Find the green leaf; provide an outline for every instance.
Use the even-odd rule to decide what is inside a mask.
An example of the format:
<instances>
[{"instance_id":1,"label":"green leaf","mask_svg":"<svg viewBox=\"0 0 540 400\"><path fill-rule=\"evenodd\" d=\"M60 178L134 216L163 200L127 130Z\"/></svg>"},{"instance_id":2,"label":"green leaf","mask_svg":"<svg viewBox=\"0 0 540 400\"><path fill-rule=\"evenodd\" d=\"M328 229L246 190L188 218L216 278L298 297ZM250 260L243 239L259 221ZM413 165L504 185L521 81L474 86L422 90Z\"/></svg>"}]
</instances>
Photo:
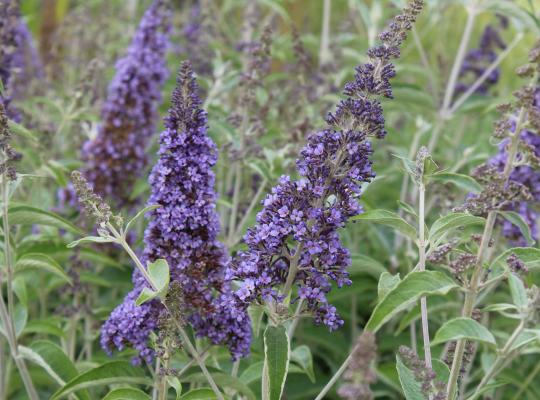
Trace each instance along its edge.
<instances>
[{"instance_id":1,"label":"green leaf","mask_svg":"<svg viewBox=\"0 0 540 400\"><path fill-rule=\"evenodd\" d=\"M63 398L76 391L82 389L99 386L115 384L135 384L152 385L152 380L146 377L142 369L132 366L129 362L123 361L112 361L87 371L70 380L60 389L51 396L51 400Z\"/></svg>"},{"instance_id":2,"label":"green leaf","mask_svg":"<svg viewBox=\"0 0 540 400\"><path fill-rule=\"evenodd\" d=\"M517 338L513 344L511 348L511 352L512 351L516 350L528 344L536 341L540 341L540 329L526 329L520 334L519 334Z\"/></svg>"},{"instance_id":3,"label":"green leaf","mask_svg":"<svg viewBox=\"0 0 540 400\"><path fill-rule=\"evenodd\" d=\"M115 241L115 239L111 237L91 236L87 236L72 242L67 245L68 248L72 248L82 244L89 243L111 243Z\"/></svg>"},{"instance_id":4,"label":"green leaf","mask_svg":"<svg viewBox=\"0 0 540 400\"><path fill-rule=\"evenodd\" d=\"M464 339L486 343L492 345L497 345L494 337L488 329L476 321L470 318L459 317L446 322L436 333L432 343L434 345L450 341L455 341Z\"/></svg>"},{"instance_id":5,"label":"green leaf","mask_svg":"<svg viewBox=\"0 0 540 400\"><path fill-rule=\"evenodd\" d=\"M519 310L523 310L527 307L528 303L528 299L526 290L522 280L517 276L514 273L510 272L508 276L508 281L513 302Z\"/></svg>"},{"instance_id":6,"label":"green leaf","mask_svg":"<svg viewBox=\"0 0 540 400\"><path fill-rule=\"evenodd\" d=\"M262 389L262 400L280 400L284 388L289 366L290 352L290 345L288 336L284 326L273 326L269 325L266 329L264 335L264 342L265 356L263 372Z\"/></svg>"},{"instance_id":7,"label":"green leaf","mask_svg":"<svg viewBox=\"0 0 540 400\"><path fill-rule=\"evenodd\" d=\"M136 305L139 306L159 296L158 292L156 292L146 287L145 286L137 298L135 302Z\"/></svg>"},{"instance_id":8,"label":"green leaf","mask_svg":"<svg viewBox=\"0 0 540 400\"><path fill-rule=\"evenodd\" d=\"M264 307L260 305L256 304L253 304L249 306L248 311L249 316L252 323L252 330L256 338L258 338L260 333L260 330L262 323L264 315Z\"/></svg>"},{"instance_id":9,"label":"green leaf","mask_svg":"<svg viewBox=\"0 0 540 400\"><path fill-rule=\"evenodd\" d=\"M421 384L415 380L415 375L411 370L404 365L399 356L396 356L396 367L403 392L407 400L426 400L426 397L422 394ZM438 359L432 359L433 369L436 374L435 380L447 383L449 378L450 372L448 366Z\"/></svg>"},{"instance_id":10,"label":"green leaf","mask_svg":"<svg viewBox=\"0 0 540 400\"><path fill-rule=\"evenodd\" d=\"M79 228L67 220L54 213L30 206L26 205L14 205L9 208L8 213L10 221L10 224L17 225L40 225L51 226L68 231L82 236L83 232Z\"/></svg>"},{"instance_id":11,"label":"green leaf","mask_svg":"<svg viewBox=\"0 0 540 400\"><path fill-rule=\"evenodd\" d=\"M525 265L528 269L536 269L540 268L540 249L529 247L515 247L507 250L500 255L491 263L490 268L495 276L502 274L504 271L508 271L506 260L512 253L516 254Z\"/></svg>"},{"instance_id":12,"label":"green leaf","mask_svg":"<svg viewBox=\"0 0 540 400\"><path fill-rule=\"evenodd\" d=\"M503 217L508 221L517 227L518 227L521 233L526 240L529 245L531 245L535 242L531 235L530 227L520 214L516 212L510 211L497 211L497 213Z\"/></svg>"},{"instance_id":13,"label":"green leaf","mask_svg":"<svg viewBox=\"0 0 540 400\"><path fill-rule=\"evenodd\" d=\"M134 388L117 388L119 389L114 389L109 392L102 400L149 400L152 398L142 391L138 389Z\"/></svg>"},{"instance_id":14,"label":"green leaf","mask_svg":"<svg viewBox=\"0 0 540 400\"><path fill-rule=\"evenodd\" d=\"M416 211L411 205L405 202L398 200L397 202L399 207L406 212L411 215L417 218L418 218Z\"/></svg>"},{"instance_id":15,"label":"green leaf","mask_svg":"<svg viewBox=\"0 0 540 400\"><path fill-rule=\"evenodd\" d=\"M217 372L212 372L212 376L219 387L229 388L233 389L240 394L247 400L256 400L256 397L252 390L238 378L232 376L228 374ZM207 378L201 373L195 373L190 375L184 376L180 376L179 379L182 382L207 384Z\"/></svg>"},{"instance_id":16,"label":"green leaf","mask_svg":"<svg viewBox=\"0 0 540 400\"><path fill-rule=\"evenodd\" d=\"M162 295L168 288L170 277L169 270L169 266L166 260L162 259L159 259L147 265L148 273L158 293Z\"/></svg>"},{"instance_id":17,"label":"green leaf","mask_svg":"<svg viewBox=\"0 0 540 400\"><path fill-rule=\"evenodd\" d=\"M404 365L399 356L396 356L396 367L403 392L406 400L426 400L426 399L421 390L421 386L415 379L414 373Z\"/></svg>"},{"instance_id":18,"label":"green leaf","mask_svg":"<svg viewBox=\"0 0 540 400\"><path fill-rule=\"evenodd\" d=\"M371 210L351 218L351 221L369 221L384 225L389 226L395 229L404 235L416 241L416 229L406 221L397 214L393 212L386 210L378 209L376 210Z\"/></svg>"},{"instance_id":19,"label":"green leaf","mask_svg":"<svg viewBox=\"0 0 540 400\"><path fill-rule=\"evenodd\" d=\"M444 216L435 221L431 227L429 234L429 240L433 245L437 245L439 241L443 236L449 232L454 229L476 224L482 224L486 221L484 218L471 215L467 213L453 213Z\"/></svg>"},{"instance_id":20,"label":"green leaf","mask_svg":"<svg viewBox=\"0 0 540 400\"><path fill-rule=\"evenodd\" d=\"M52 342L44 340L36 340L29 347L19 346L20 352L23 357L43 368L59 385L63 386L68 381L75 378L78 374L77 369L68 357L59 346ZM77 393L78 398L82 400L89 400L90 396L86 390L79 390Z\"/></svg>"},{"instance_id":21,"label":"green leaf","mask_svg":"<svg viewBox=\"0 0 540 400\"><path fill-rule=\"evenodd\" d=\"M45 254L37 253L27 253L22 256L16 261L15 268L15 273L29 270L46 271L60 278L71 285L73 280L65 273L63 269L57 261Z\"/></svg>"},{"instance_id":22,"label":"green leaf","mask_svg":"<svg viewBox=\"0 0 540 400\"><path fill-rule=\"evenodd\" d=\"M467 192L478 193L482 190L482 186L471 177L467 175L455 173L445 172L439 172L430 176L431 180L437 181L445 183L451 183L462 189Z\"/></svg>"},{"instance_id":23,"label":"green leaf","mask_svg":"<svg viewBox=\"0 0 540 400\"><path fill-rule=\"evenodd\" d=\"M306 345L302 345L295 348L291 353L291 361L294 362L300 366L313 384L315 381L315 376L313 368L313 359L310 348Z\"/></svg>"},{"instance_id":24,"label":"green leaf","mask_svg":"<svg viewBox=\"0 0 540 400\"><path fill-rule=\"evenodd\" d=\"M148 205L141 210L126 224L125 231L126 233L129 232L134 223L148 212L157 209L161 207L160 205Z\"/></svg>"},{"instance_id":25,"label":"green leaf","mask_svg":"<svg viewBox=\"0 0 540 400\"><path fill-rule=\"evenodd\" d=\"M44 320L37 320L31 319L26 325L23 331L23 334L40 334L51 335L56 336L61 338L65 336L64 332L59 325L59 324L52 320L42 319Z\"/></svg>"},{"instance_id":26,"label":"green leaf","mask_svg":"<svg viewBox=\"0 0 540 400\"><path fill-rule=\"evenodd\" d=\"M378 286L378 300L382 299L386 294L397 286L401 280L399 274L395 275L390 274L390 273L385 271L385 272L381 274L379 279Z\"/></svg>"},{"instance_id":27,"label":"green leaf","mask_svg":"<svg viewBox=\"0 0 540 400\"><path fill-rule=\"evenodd\" d=\"M182 392L182 385L180 381L177 377L172 377L170 376L166 378L169 385L170 386L175 390L176 395L176 399L178 400L181 398Z\"/></svg>"},{"instance_id":28,"label":"green leaf","mask_svg":"<svg viewBox=\"0 0 540 400\"><path fill-rule=\"evenodd\" d=\"M375 333L382 325L398 313L406 309L417 302L420 297L434 295L445 295L451 290L458 287L452 279L443 273L436 271L418 271L409 273L405 278L380 301L379 301L366 325L365 329Z\"/></svg>"},{"instance_id":29,"label":"green leaf","mask_svg":"<svg viewBox=\"0 0 540 400\"><path fill-rule=\"evenodd\" d=\"M200 388L202 389L197 389L191 390L179 398L182 400L216 400L217 398L214 392L210 389L204 388Z\"/></svg>"},{"instance_id":30,"label":"green leaf","mask_svg":"<svg viewBox=\"0 0 540 400\"><path fill-rule=\"evenodd\" d=\"M264 361L259 361L248 366L242 373L239 378L242 382L248 385L252 383L261 379L263 371L264 365Z\"/></svg>"},{"instance_id":31,"label":"green leaf","mask_svg":"<svg viewBox=\"0 0 540 400\"><path fill-rule=\"evenodd\" d=\"M361 254L356 253L351 255L352 265L348 269L349 275L365 274L373 277L378 279L381 274L387 270L383 264L376 260L368 256Z\"/></svg>"},{"instance_id":32,"label":"green leaf","mask_svg":"<svg viewBox=\"0 0 540 400\"><path fill-rule=\"evenodd\" d=\"M16 135L35 141L37 141L37 138L35 134L22 125L12 120L8 120L8 124L10 131Z\"/></svg>"},{"instance_id":33,"label":"green leaf","mask_svg":"<svg viewBox=\"0 0 540 400\"><path fill-rule=\"evenodd\" d=\"M25 305L21 303L17 303L14 308L13 320L15 331L17 338L22 333L25 327L28 320L28 311ZM7 338L6 331L1 321L0 322L0 333Z\"/></svg>"}]
</instances>

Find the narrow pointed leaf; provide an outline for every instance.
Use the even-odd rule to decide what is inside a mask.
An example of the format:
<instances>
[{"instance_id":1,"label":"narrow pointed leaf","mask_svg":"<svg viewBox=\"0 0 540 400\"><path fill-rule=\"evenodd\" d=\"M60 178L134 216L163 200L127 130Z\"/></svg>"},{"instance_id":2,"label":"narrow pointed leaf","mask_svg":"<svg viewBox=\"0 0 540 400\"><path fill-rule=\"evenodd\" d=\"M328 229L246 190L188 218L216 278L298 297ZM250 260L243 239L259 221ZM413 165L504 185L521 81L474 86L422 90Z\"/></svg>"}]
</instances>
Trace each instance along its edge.
<instances>
[{"instance_id":1,"label":"narrow pointed leaf","mask_svg":"<svg viewBox=\"0 0 540 400\"><path fill-rule=\"evenodd\" d=\"M149 400L152 398L142 391L138 389L132 388L117 388L119 389L114 389L109 392L102 400Z\"/></svg>"},{"instance_id":2,"label":"narrow pointed leaf","mask_svg":"<svg viewBox=\"0 0 540 400\"><path fill-rule=\"evenodd\" d=\"M69 221L54 213L30 206L26 205L15 205L10 207L8 212L11 225L40 225L51 226L77 234L82 235L83 233L80 229Z\"/></svg>"},{"instance_id":3,"label":"narrow pointed leaf","mask_svg":"<svg viewBox=\"0 0 540 400\"><path fill-rule=\"evenodd\" d=\"M415 304L422 296L439 295L445 295L451 290L458 287L452 279L443 273L435 271L420 271L410 273L394 288L386 294L386 296L379 301L366 325L365 329L375 332L386 322L398 313Z\"/></svg>"},{"instance_id":4,"label":"narrow pointed leaf","mask_svg":"<svg viewBox=\"0 0 540 400\"><path fill-rule=\"evenodd\" d=\"M386 210L378 209L376 210L371 210L351 218L351 221L368 221L380 224L391 227L403 234L403 235L415 240L417 235L415 228L397 214L393 212Z\"/></svg>"},{"instance_id":5,"label":"narrow pointed leaf","mask_svg":"<svg viewBox=\"0 0 540 400\"><path fill-rule=\"evenodd\" d=\"M116 384L135 384L152 385L152 380L146 377L142 369L132 366L129 362L123 361L112 361L95 368L89 370L79 375L68 382L60 389L51 396L51 400L63 398L78 390L92 387Z\"/></svg>"},{"instance_id":6,"label":"narrow pointed leaf","mask_svg":"<svg viewBox=\"0 0 540 400\"><path fill-rule=\"evenodd\" d=\"M265 356L263 372L262 395L263 400L280 400L284 388L289 366L290 352L290 345L288 336L285 327L281 325L279 326L268 326L265 331L264 336L264 340Z\"/></svg>"},{"instance_id":7,"label":"narrow pointed leaf","mask_svg":"<svg viewBox=\"0 0 540 400\"><path fill-rule=\"evenodd\" d=\"M469 318L459 317L446 322L436 333L432 343L434 345L450 341L455 341L464 339L486 343L492 345L497 345L494 337L488 329L473 319Z\"/></svg>"},{"instance_id":8,"label":"narrow pointed leaf","mask_svg":"<svg viewBox=\"0 0 540 400\"><path fill-rule=\"evenodd\" d=\"M34 253L27 253L22 256L16 261L15 268L15 273L30 270L34 270L40 272L48 272L62 279L66 282L70 284L72 283L71 279L65 272L58 262L46 254Z\"/></svg>"},{"instance_id":9,"label":"narrow pointed leaf","mask_svg":"<svg viewBox=\"0 0 540 400\"><path fill-rule=\"evenodd\" d=\"M442 237L449 232L454 229L463 227L471 225L479 225L484 223L485 219L481 217L474 216L470 214L466 213L453 213L444 216L435 221L431 227L429 234L429 241L433 244L437 244Z\"/></svg>"}]
</instances>

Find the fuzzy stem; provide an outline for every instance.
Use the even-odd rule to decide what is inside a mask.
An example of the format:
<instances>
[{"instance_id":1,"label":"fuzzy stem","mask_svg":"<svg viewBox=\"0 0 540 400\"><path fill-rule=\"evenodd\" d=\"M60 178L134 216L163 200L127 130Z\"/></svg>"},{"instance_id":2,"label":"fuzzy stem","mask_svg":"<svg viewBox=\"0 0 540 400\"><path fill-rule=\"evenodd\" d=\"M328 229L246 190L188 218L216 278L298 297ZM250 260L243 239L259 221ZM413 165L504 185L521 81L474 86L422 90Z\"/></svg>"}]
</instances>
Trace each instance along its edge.
<instances>
[{"instance_id":1,"label":"fuzzy stem","mask_svg":"<svg viewBox=\"0 0 540 400\"><path fill-rule=\"evenodd\" d=\"M419 265L418 267L419 271L425 271L426 257L425 226L425 186L423 182L420 182L418 187L419 191L419 236L418 240L419 258ZM425 296L420 298L421 308L421 313L422 331L424 347L425 361L426 366L430 369L432 369L432 365L430 345L427 302Z\"/></svg>"},{"instance_id":2,"label":"fuzzy stem","mask_svg":"<svg viewBox=\"0 0 540 400\"><path fill-rule=\"evenodd\" d=\"M322 66L327 63L330 55L329 50L330 25L331 7L331 0L324 0L323 9L323 13L321 35L321 41L319 55L319 66Z\"/></svg>"},{"instance_id":3,"label":"fuzzy stem","mask_svg":"<svg viewBox=\"0 0 540 400\"><path fill-rule=\"evenodd\" d=\"M3 297L2 290L1 273L0 276L0 318L5 330L11 354L17 367L29 398L32 400L38 400L39 398L31 378L25 362L19 352L13 317L13 292L12 287L13 269L10 244L9 230L8 204L9 206L8 183L6 172L2 176L2 213L4 240L4 250L5 262L7 270L7 294L8 302L7 307Z\"/></svg>"},{"instance_id":4,"label":"fuzzy stem","mask_svg":"<svg viewBox=\"0 0 540 400\"><path fill-rule=\"evenodd\" d=\"M448 110L454 95L457 81L463 62L465 58L468 45L469 44L477 13L473 5L466 10L468 12L466 24L460 42L460 44L450 75L445 91L442 108L444 110Z\"/></svg>"},{"instance_id":5,"label":"fuzzy stem","mask_svg":"<svg viewBox=\"0 0 540 400\"><path fill-rule=\"evenodd\" d=\"M462 314L463 317L470 318L478 295L479 286L483 275L483 265L488 247L493 234L494 225L495 226L497 211L492 209L488 214L481 242L477 253L476 262L468 290L466 294ZM505 167L503 171L503 181L507 182L511 173L518 150L520 136L525 120L526 109L523 105L520 110L517 119L514 132L509 135L510 139L510 147L508 151ZM461 340L457 342L447 389L448 399L453 399L458 387L458 378L460 373L465 346L465 340ZM530 86L534 85L538 78L538 74L535 74L531 81Z\"/></svg>"},{"instance_id":6,"label":"fuzzy stem","mask_svg":"<svg viewBox=\"0 0 540 400\"><path fill-rule=\"evenodd\" d=\"M166 373L161 376L159 376L159 371L157 371L157 375L159 378L158 395L157 399L160 400L167 400L168 394L168 386ZM164 368L168 369L170 362L170 361L167 357L164 364Z\"/></svg>"}]
</instances>

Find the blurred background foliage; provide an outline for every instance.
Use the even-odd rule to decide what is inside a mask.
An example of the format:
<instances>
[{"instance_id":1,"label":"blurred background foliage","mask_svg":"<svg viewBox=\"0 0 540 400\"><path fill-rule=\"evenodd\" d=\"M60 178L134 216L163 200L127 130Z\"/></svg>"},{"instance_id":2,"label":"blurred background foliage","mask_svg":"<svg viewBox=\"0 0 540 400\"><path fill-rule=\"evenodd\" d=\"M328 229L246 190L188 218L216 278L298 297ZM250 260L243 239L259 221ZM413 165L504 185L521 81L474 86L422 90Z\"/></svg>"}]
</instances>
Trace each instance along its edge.
<instances>
[{"instance_id":1,"label":"blurred background foliage","mask_svg":"<svg viewBox=\"0 0 540 400\"><path fill-rule=\"evenodd\" d=\"M472 1L430 0L402 51L394 84L395 99L384 103L389 134L385 140L374 142L374 169L378 176L367 188L361 202L365 209L378 208L399 211L396 199L409 200L411 194L402 190L408 179L396 155L412 157L420 144L428 145L438 123L442 124L439 139L431 151L440 168L466 174L497 151L490 139L497 104L507 101L519 85L513 71L527 59L527 52L540 33L540 3L534 0L487 0L476 2L481 9L474 23L469 49L477 46L486 25L497 25L501 14L509 18L508 28L501 30L501 37L508 45L520 36L500 65L500 79L487 95L474 94L447 118L441 117L442 98L458 48ZM24 111L25 136L17 135L16 146L24 155L19 171L25 175L13 200L57 211L69 219L79 218L75 210L58 209L57 191L68 184L69 171L80 166L79 153L81 143L95 135L107 86L114 73L114 61L123 54L150 0L22 0L22 11L45 66L45 78L31 82L29 96L14 103ZM282 174L292 173L296 154L306 135L297 125L304 120L311 131L324 126L324 115L339 98L342 86L352 75L356 65L366 60L366 52L386 22L405 4L405 0L331 0L329 57L320 65L323 0L259 0L260 11L252 37L259 37L268 22L273 29L271 70L257 89L257 101L264 110L264 134L258 138L258 150L241 161L245 173L244 212L261 178L267 180L266 193ZM377 297L377 280L382 271L405 274L415 265L415 255L410 246L398 241L391 230L368 224L352 224L342 233L353 255L352 286L332 291L328 299L338 308L346 323L342 329L332 333L304 319L299 325L293 345L309 345L313 359L314 384L300 368L287 379L286 399L313 399L347 355L357 335L369 317ZM237 48L245 20L246 1L240 0L206 1L208 44L213 54L208 72L198 74L205 91L210 133L220 148L220 160L216 170L217 182L226 182L232 159L227 155L238 140L238 132L230 119L238 93L238 83L244 60ZM132 267L116 250L81 249L84 260L91 262L79 277L93 293L89 315L76 320L79 340L91 340L92 358L75 360L82 371L108 359L98 346L99 325L130 289ZM23 273L28 319L21 338L22 343L45 337L63 344L74 318L60 310L74 299L62 291L63 281L59 276ZM378 336L378 381L374 388L377 398L398 399L402 397L395 369L395 352L400 344L410 344L408 326L397 320L388 324ZM41 253L51 256L69 275L71 254L64 245L76 236L69 232L60 237L54 226L33 234L29 226L20 226L15 235L18 254ZM182 59L191 58L182 30L190 21L190 1L173 0L174 30L168 65L171 72L159 114L165 117L176 71ZM289 67L297 62L292 37L293 25L297 29L316 73L304 78L309 101L290 96L300 82ZM458 205L468 192L452 190L444 184L429 187L430 221ZM507 399L522 384L524 376L540 362L538 345L513 368L506 369L502 375L509 384L499 399ZM460 303L451 297L430 300L430 316L433 327L459 312ZM53 393L56 386L44 371L32 365L37 384ZM241 362L241 371L262 358L261 337L256 338L251 359ZM147 172L134 188L133 197L148 198ZM540 399L540 379L529 384L523 398ZM229 207L230 189L219 185L221 210ZM254 222L257 206L248 214L243 231ZM213 349L215 358L227 364L225 350ZM25 398L14 379L12 399ZM243 246L237 238L228 238L234 252ZM407 314L407 322L420 316L416 307ZM139 221L137 241L141 240L145 221ZM156 155L158 132L148 153ZM132 352L128 349L116 357L129 360ZM257 393L260 384L254 383L251 389ZM530 278L538 282L537 273Z\"/></svg>"}]
</instances>

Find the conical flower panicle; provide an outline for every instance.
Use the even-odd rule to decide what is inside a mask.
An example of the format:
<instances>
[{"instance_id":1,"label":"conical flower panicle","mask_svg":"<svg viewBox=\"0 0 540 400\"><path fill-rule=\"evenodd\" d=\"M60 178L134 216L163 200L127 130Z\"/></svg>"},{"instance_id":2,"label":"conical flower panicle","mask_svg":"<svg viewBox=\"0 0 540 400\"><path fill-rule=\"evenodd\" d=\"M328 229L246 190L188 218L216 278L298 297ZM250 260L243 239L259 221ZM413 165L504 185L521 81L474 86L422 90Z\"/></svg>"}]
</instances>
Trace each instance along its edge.
<instances>
[{"instance_id":1,"label":"conical flower panicle","mask_svg":"<svg viewBox=\"0 0 540 400\"><path fill-rule=\"evenodd\" d=\"M249 249L239 253L232 262L234 277L242 284L234 295L247 307L250 303L270 300L281 301L289 288L280 293L279 289L291 275L298 288L298 296L314 314L315 322L324 324L331 330L339 328L343 323L334 306L329 304L326 296L331 289L333 281L338 287L351 284L346 268L351 264L349 251L341 244L338 231L349 219L362 211L358 201L362 185L374 177L371 160L372 148L369 139L385 137L384 120L380 97L392 98L390 79L396 74L391 60L400 56L399 47L406 37L423 5L421 0L413 0L407 8L391 22L387 30L380 35L381 45L368 50L369 61L357 67L354 80L346 84L344 92L346 97L327 118L328 127L310 136L297 161L297 168L300 178L296 180L284 175L263 202L263 209L258 213L256 225L247 232L244 239Z\"/></svg>"},{"instance_id":2,"label":"conical flower panicle","mask_svg":"<svg viewBox=\"0 0 540 400\"><path fill-rule=\"evenodd\" d=\"M206 112L202 110L196 82L190 64L186 61L180 68L176 88L173 92L169 114L165 121L165 128L160 137L159 159L152 171L149 179L152 189L148 203L161 206L149 213L150 222L145 232L145 247L143 259L150 262L160 258L166 259L170 267L171 281L181 286L186 312L186 319L193 324L199 336L207 336L216 344L226 343L235 357L246 354L246 343L249 351L250 328L249 319L243 308L236 309L227 272L228 256L217 238L219 231L219 218L215 209L214 175L212 169L217 160L217 148L207 134L207 121ZM136 270L134 274L134 289L113 313L102 329L102 344L107 350L114 346L120 348L130 343L139 349L142 357L153 356L148 346L148 335L157 325L156 319L164 310L157 301L138 307L134 307L134 300L145 285L145 281ZM138 326L139 332L135 337L130 330L133 324L124 320L123 312L128 312L135 321L142 321L142 316L148 321ZM142 351L138 347L142 342L146 345Z\"/></svg>"},{"instance_id":3,"label":"conical flower panicle","mask_svg":"<svg viewBox=\"0 0 540 400\"><path fill-rule=\"evenodd\" d=\"M116 207L132 203L130 196L135 181L145 169L147 164L146 147L155 130L155 125L158 117L157 110L162 98L161 91L168 74L165 57L170 29L170 13L165 0L155 0L144 15L126 55L117 62L115 75L109 86L107 99L102 109L100 126L96 137L87 141L82 147L82 158L86 165L84 173L97 193L113 201Z\"/></svg>"}]
</instances>

